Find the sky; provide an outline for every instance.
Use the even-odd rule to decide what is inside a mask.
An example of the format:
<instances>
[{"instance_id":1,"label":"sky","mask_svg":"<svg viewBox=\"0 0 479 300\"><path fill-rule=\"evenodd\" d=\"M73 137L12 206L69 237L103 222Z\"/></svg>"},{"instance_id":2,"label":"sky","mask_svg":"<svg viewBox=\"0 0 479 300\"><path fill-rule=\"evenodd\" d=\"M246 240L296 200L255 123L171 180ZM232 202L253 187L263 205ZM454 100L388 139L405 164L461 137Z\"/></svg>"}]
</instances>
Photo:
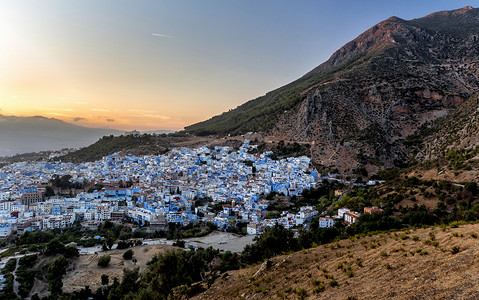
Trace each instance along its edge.
<instances>
[{"instance_id":1,"label":"sky","mask_svg":"<svg viewBox=\"0 0 479 300\"><path fill-rule=\"evenodd\" d=\"M128 130L179 129L221 113L297 79L326 60L340 47L377 23L392 16L408 19L419 18L435 11L457 9L468 5L479 7L479 1L442 0L412 1L383 0L379 1L335 0L300 1L264 0L167 0L101 0L66 1L62 0L0 0L0 114L20 116L45 116L88 127L104 127Z\"/></svg>"}]
</instances>

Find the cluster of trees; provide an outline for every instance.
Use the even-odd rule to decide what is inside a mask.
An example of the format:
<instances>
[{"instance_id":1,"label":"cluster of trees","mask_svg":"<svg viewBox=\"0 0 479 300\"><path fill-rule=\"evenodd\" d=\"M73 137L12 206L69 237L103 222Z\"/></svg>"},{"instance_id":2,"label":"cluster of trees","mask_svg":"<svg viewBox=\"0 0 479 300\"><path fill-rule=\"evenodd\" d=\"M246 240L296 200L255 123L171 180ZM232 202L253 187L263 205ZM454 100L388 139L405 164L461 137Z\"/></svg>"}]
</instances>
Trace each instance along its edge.
<instances>
[{"instance_id":1,"label":"cluster of trees","mask_svg":"<svg viewBox=\"0 0 479 300\"><path fill-rule=\"evenodd\" d=\"M190 223L189 225L183 226L181 224L171 223L168 224L168 230L166 234L166 238L170 240L174 240L192 237L201 237L207 235L217 229L216 225L210 222L205 223L199 223L194 225Z\"/></svg>"},{"instance_id":2,"label":"cluster of trees","mask_svg":"<svg viewBox=\"0 0 479 300\"><path fill-rule=\"evenodd\" d=\"M101 283L103 286L93 293L87 286L80 291L67 295L63 295L68 299L87 299L92 296L95 299L166 299L173 296L173 293L178 293L189 297L203 289L192 287L193 283L199 282L203 282L208 286L212 284L225 271L239 268L239 255L229 252L222 254L210 247L206 249L174 250L169 250L154 256L152 260L148 263L148 269L142 274L139 273L139 268L130 269L124 269L122 279L118 280L115 276L112 281L106 274L101 276Z\"/></svg>"},{"instance_id":3,"label":"cluster of trees","mask_svg":"<svg viewBox=\"0 0 479 300\"><path fill-rule=\"evenodd\" d=\"M20 284L18 291L18 293L22 298L26 298L29 294L34 284L34 280L37 272L35 270L31 270L31 267L35 265L38 259L38 255L34 254L35 255L29 255L21 257L18 261L18 267L16 271L16 279Z\"/></svg>"},{"instance_id":4,"label":"cluster of trees","mask_svg":"<svg viewBox=\"0 0 479 300\"><path fill-rule=\"evenodd\" d=\"M14 292L14 275L12 274L15 270L17 265L17 260L14 258L10 258L7 262L1 272L5 279L5 285L1 291L1 298L6 299L17 299L16 295Z\"/></svg>"},{"instance_id":5,"label":"cluster of trees","mask_svg":"<svg viewBox=\"0 0 479 300\"><path fill-rule=\"evenodd\" d=\"M71 182L72 176L70 175L64 175L60 176L56 174L54 174L51 180L52 185L55 187L65 189L69 189L73 188L77 189L81 189L85 186L83 185L85 184L77 182L73 183Z\"/></svg>"},{"instance_id":6,"label":"cluster of trees","mask_svg":"<svg viewBox=\"0 0 479 300\"><path fill-rule=\"evenodd\" d=\"M300 144L296 142L290 143L286 143L282 140L278 142L278 144L271 150L275 153L272 155L272 159L275 159L285 157L293 157L306 156L310 157L311 155L310 145L308 144Z\"/></svg>"},{"instance_id":7,"label":"cluster of trees","mask_svg":"<svg viewBox=\"0 0 479 300\"><path fill-rule=\"evenodd\" d=\"M48 268L47 278L48 282L48 289L52 295L58 295L62 294L63 281L61 280L66 273L67 268L69 264L67 258L61 256L51 262Z\"/></svg>"},{"instance_id":8,"label":"cluster of trees","mask_svg":"<svg viewBox=\"0 0 479 300\"><path fill-rule=\"evenodd\" d=\"M157 154L161 154L166 153L171 146L164 135L159 135L143 134L139 136L129 135L114 136L112 135L103 137L93 144L89 146L67 154L56 159L60 160L79 163L82 162L94 161L99 160L106 156L110 155L116 152L124 151L142 146L141 150L146 154L152 153Z\"/></svg>"}]
</instances>

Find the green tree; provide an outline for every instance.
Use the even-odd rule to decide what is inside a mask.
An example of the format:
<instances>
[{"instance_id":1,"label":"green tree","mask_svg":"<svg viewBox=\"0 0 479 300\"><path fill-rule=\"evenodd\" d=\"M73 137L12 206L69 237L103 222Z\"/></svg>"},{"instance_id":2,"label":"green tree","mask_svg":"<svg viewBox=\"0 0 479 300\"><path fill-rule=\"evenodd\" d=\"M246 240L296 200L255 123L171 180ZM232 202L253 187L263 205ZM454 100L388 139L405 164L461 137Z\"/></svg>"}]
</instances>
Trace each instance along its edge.
<instances>
[{"instance_id":1,"label":"green tree","mask_svg":"<svg viewBox=\"0 0 479 300\"><path fill-rule=\"evenodd\" d=\"M65 252L65 248L64 244L58 239L56 238L47 243L45 254L49 255L60 254L58 253L63 253Z\"/></svg>"},{"instance_id":2,"label":"green tree","mask_svg":"<svg viewBox=\"0 0 479 300\"><path fill-rule=\"evenodd\" d=\"M47 276L48 284L48 289L52 294L57 295L62 293L62 289L63 285L62 278L66 273L66 269L68 265L68 261L62 256L56 259L49 265L48 270Z\"/></svg>"},{"instance_id":3,"label":"green tree","mask_svg":"<svg viewBox=\"0 0 479 300\"><path fill-rule=\"evenodd\" d=\"M105 256L101 256L98 260L98 261L97 265L101 267L107 267L109 265L111 258L111 256L107 255L103 255Z\"/></svg>"},{"instance_id":4,"label":"green tree","mask_svg":"<svg viewBox=\"0 0 479 300\"><path fill-rule=\"evenodd\" d=\"M106 245L107 245L109 249L111 249L113 245L116 240L116 238L113 232L112 231L108 231L106 238Z\"/></svg>"},{"instance_id":5,"label":"green tree","mask_svg":"<svg viewBox=\"0 0 479 300\"><path fill-rule=\"evenodd\" d=\"M127 260L132 259L133 255L134 255L134 251L130 249L126 251L125 251L122 256L123 258L123 259Z\"/></svg>"},{"instance_id":6,"label":"green tree","mask_svg":"<svg viewBox=\"0 0 479 300\"><path fill-rule=\"evenodd\" d=\"M104 285L108 285L109 283L109 276L105 274L102 274L101 277L101 284Z\"/></svg>"},{"instance_id":7,"label":"green tree","mask_svg":"<svg viewBox=\"0 0 479 300\"><path fill-rule=\"evenodd\" d=\"M66 246L64 249L64 256L67 258L72 258L79 257L79 252L77 247L71 246Z\"/></svg>"},{"instance_id":8,"label":"green tree","mask_svg":"<svg viewBox=\"0 0 479 300\"><path fill-rule=\"evenodd\" d=\"M245 264L252 264L272 257L282 253L283 252L299 250L297 240L293 236L293 232L282 227L284 226L276 225L272 227L267 227L264 233L259 236L254 238L255 243L246 246L242 252L241 259Z\"/></svg>"}]
</instances>

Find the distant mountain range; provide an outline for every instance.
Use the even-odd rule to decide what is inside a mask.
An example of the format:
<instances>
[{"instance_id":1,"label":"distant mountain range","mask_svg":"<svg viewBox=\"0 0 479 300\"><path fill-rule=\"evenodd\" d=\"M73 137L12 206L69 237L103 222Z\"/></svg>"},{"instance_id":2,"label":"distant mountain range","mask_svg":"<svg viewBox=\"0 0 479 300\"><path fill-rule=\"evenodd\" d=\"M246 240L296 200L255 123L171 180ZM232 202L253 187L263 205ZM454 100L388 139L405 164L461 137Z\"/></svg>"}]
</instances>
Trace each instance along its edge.
<instances>
[{"instance_id":1,"label":"distant mountain range","mask_svg":"<svg viewBox=\"0 0 479 300\"><path fill-rule=\"evenodd\" d=\"M76 148L89 146L104 136L111 135L117 136L125 133L125 131L103 128L91 128L68 123L54 118L48 118L40 116L28 117L6 116L0 114L0 156L10 156L18 154L42 151L58 150L66 148ZM166 134L174 132L170 130L150 130L139 133L158 134Z\"/></svg>"},{"instance_id":2,"label":"distant mountain range","mask_svg":"<svg viewBox=\"0 0 479 300\"><path fill-rule=\"evenodd\" d=\"M299 79L289 84L222 114L185 128L186 133L200 135L214 135L241 134L251 131L257 131L286 140L312 143L312 159L319 163L345 172L365 167L371 170L403 165L409 161L417 159L432 159L445 154L444 150L453 147L476 147L479 139L479 129L477 125L479 80L479 8L465 7L457 10L437 12L421 18L407 21L396 17L392 17L375 25L334 53L331 58Z\"/></svg>"},{"instance_id":3,"label":"distant mountain range","mask_svg":"<svg viewBox=\"0 0 479 300\"><path fill-rule=\"evenodd\" d=\"M22 153L52 150L57 150L65 148L74 148L86 146L96 141L101 137L105 135L118 135L124 132L112 129L96 128L89 128L68 123L57 119L38 116L30 117L26 117L8 116L0 115L0 156L8 156Z\"/></svg>"}]
</instances>

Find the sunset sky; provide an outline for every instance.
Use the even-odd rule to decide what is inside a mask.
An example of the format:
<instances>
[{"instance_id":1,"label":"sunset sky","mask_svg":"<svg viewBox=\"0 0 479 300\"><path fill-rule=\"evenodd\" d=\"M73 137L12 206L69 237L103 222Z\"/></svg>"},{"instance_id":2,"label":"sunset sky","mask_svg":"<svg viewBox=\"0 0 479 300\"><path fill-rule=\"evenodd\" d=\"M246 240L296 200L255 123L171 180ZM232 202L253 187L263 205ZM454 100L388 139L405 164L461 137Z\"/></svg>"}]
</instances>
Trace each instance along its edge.
<instances>
[{"instance_id":1,"label":"sunset sky","mask_svg":"<svg viewBox=\"0 0 479 300\"><path fill-rule=\"evenodd\" d=\"M221 113L296 79L326 60L338 48L378 22L394 15L406 19L417 18L436 11L454 9L469 5L477 7L478 1L356 1L327 0L317 1L243 0L232 1L218 0L186 1L96 0L67 1L62 0L0 0L0 114L4 115L53 117L84 126L117 128L125 130L178 129Z\"/></svg>"}]
</instances>

